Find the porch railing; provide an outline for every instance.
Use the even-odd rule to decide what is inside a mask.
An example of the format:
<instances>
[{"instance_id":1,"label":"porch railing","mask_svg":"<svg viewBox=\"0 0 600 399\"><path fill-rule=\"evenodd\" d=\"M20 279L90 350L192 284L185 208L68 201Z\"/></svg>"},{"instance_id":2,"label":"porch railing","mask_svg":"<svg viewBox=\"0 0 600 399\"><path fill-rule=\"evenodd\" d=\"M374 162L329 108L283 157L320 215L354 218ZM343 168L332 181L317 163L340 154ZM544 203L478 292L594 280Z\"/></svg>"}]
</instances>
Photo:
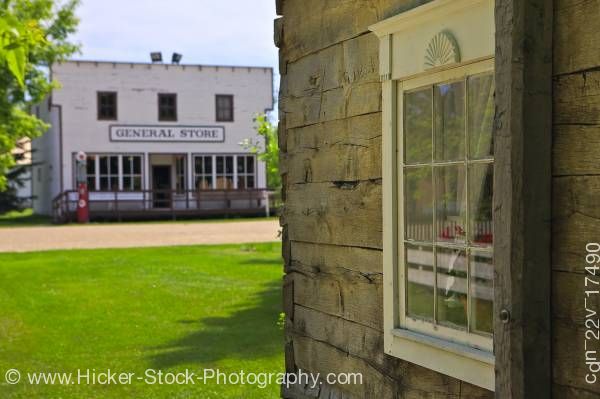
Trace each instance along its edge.
<instances>
[{"instance_id":1,"label":"porch railing","mask_svg":"<svg viewBox=\"0 0 600 399\"><path fill-rule=\"evenodd\" d=\"M226 215L253 213L263 213L268 216L274 211L273 206L276 196L274 192L264 189L208 189L206 190L150 190L128 191L93 191L89 193L89 204L90 218L108 218L120 220L126 217L137 217L142 218L150 216L170 215L174 219L178 216L186 215L190 216L199 215L221 214ZM76 220L78 194L76 190L69 190L63 192L54 198L52 205L54 222L61 223Z\"/></svg>"}]
</instances>

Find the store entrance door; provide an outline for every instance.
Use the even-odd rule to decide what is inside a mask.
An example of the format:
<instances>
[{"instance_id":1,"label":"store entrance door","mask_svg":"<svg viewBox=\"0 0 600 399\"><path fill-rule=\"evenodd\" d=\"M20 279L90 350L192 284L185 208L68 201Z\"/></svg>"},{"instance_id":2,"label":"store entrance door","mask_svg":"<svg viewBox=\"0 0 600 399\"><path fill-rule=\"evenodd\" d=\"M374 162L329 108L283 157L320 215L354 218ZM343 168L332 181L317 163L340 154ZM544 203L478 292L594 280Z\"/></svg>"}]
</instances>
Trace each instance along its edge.
<instances>
[{"instance_id":1,"label":"store entrance door","mask_svg":"<svg viewBox=\"0 0 600 399\"><path fill-rule=\"evenodd\" d=\"M172 199L171 196L172 192L171 179L171 166L167 165L156 165L152 167L152 178L153 200L153 208L170 208Z\"/></svg>"}]
</instances>

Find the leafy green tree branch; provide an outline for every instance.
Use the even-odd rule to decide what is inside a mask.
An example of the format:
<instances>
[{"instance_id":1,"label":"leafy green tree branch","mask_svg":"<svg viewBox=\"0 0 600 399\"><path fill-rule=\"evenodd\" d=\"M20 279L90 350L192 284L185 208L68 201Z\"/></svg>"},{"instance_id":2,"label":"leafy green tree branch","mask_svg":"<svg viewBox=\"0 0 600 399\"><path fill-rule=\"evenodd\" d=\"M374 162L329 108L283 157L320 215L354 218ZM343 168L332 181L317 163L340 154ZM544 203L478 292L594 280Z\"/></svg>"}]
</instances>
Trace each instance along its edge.
<instances>
[{"instance_id":1,"label":"leafy green tree branch","mask_svg":"<svg viewBox=\"0 0 600 399\"><path fill-rule=\"evenodd\" d=\"M247 139L240 143L242 147L257 155L258 159L265 162L267 170L267 187L278 191L281 187L281 178L279 170L279 152L277 127L270 122L266 114L257 114L254 120L255 124L255 129L258 135L263 138L264 144L261 140Z\"/></svg>"},{"instance_id":2,"label":"leafy green tree branch","mask_svg":"<svg viewBox=\"0 0 600 399\"><path fill-rule=\"evenodd\" d=\"M48 129L48 125L30 113L31 107L43 101L58 84L48 78L48 68L54 63L66 59L78 50L78 46L69 42L69 35L75 32L78 22L75 12L80 0L67 0L59 3L55 0L3 0L0 4L0 190L6 189L6 174L14 166L15 162L12 151L20 139L38 137Z\"/></svg>"}]
</instances>

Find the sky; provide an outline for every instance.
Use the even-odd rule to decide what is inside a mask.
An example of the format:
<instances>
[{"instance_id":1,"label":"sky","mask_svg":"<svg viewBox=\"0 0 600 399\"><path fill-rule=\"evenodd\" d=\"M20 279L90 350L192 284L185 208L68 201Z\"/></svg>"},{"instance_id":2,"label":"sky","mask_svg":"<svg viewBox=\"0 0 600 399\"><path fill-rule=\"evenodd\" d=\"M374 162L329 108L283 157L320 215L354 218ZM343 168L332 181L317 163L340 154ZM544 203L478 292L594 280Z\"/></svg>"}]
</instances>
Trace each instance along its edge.
<instances>
[{"instance_id":1,"label":"sky","mask_svg":"<svg viewBox=\"0 0 600 399\"><path fill-rule=\"evenodd\" d=\"M79 30L72 38L81 45L81 53L72 58L86 60L149 62L151 51L162 51L164 61L170 62L172 52L183 53L182 64L232 65L253 66L270 66L274 68L277 82L277 50L273 43L273 21L276 17L275 10L275 0L127 0L82 0L78 13L80 20Z\"/></svg>"}]
</instances>

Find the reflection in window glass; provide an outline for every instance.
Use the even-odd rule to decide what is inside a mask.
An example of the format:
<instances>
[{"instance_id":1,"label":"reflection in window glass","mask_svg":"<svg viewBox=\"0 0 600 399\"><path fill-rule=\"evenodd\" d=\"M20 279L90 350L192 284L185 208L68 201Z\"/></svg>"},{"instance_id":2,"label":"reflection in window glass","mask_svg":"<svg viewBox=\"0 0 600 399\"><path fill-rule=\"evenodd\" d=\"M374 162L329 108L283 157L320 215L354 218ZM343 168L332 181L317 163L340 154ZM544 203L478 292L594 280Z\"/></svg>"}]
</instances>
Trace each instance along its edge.
<instances>
[{"instance_id":1,"label":"reflection in window glass","mask_svg":"<svg viewBox=\"0 0 600 399\"><path fill-rule=\"evenodd\" d=\"M492 245L493 239L492 206L493 186L493 164L481 164L477 163L469 165L469 198L470 238L472 243L480 245Z\"/></svg>"},{"instance_id":2,"label":"reflection in window glass","mask_svg":"<svg viewBox=\"0 0 600 399\"><path fill-rule=\"evenodd\" d=\"M462 329L467 327L467 294L468 288L466 255L464 249L454 249L437 247L436 251L437 301L437 319L439 323Z\"/></svg>"},{"instance_id":3,"label":"reflection in window glass","mask_svg":"<svg viewBox=\"0 0 600 399\"><path fill-rule=\"evenodd\" d=\"M434 260L432 247L426 246L420 246L409 244L405 244L407 272L406 274L407 286L406 307L408 316L424 319L433 320L434 308Z\"/></svg>"},{"instance_id":4,"label":"reflection in window glass","mask_svg":"<svg viewBox=\"0 0 600 399\"><path fill-rule=\"evenodd\" d=\"M216 183L217 189L234 189L233 178L233 156L216 156Z\"/></svg>"},{"instance_id":5,"label":"reflection in window glass","mask_svg":"<svg viewBox=\"0 0 600 399\"><path fill-rule=\"evenodd\" d=\"M435 186L436 194L436 241L457 242L464 242L466 237L466 178L465 167L462 165L451 165L449 166L441 166L435 168L436 176Z\"/></svg>"},{"instance_id":6,"label":"reflection in window glass","mask_svg":"<svg viewBox=\"0 0 600 399\"><path fill-rule=\"evenodd\" d=\"M470 254L470 284L471 306L471 321L472 330L477 332L491 334L493 330L493 307L494 287L493 283L494 271L492 253L474 250Z\"/></svg>"},{"instance_id":7,"label":"reflection in window glass","mask_svg":"<svg viewBox=\"0 0 600 399\"><path fill-rule=\"evenodd\" d=\"M423 163L431 162L432 152L432 92L430 87L424 90L416 91L405 94L404 107L404 115L405 161L408 164Z\"/></svg>"},{"instance_id":8,"label":"reflection in window glass","mask_svg":"<svg viewBox=\"0 0 600 399\"><path fill-rule=\"evenodd\" d=\"M492 74L486 74L468 78L468 124L469 144L470 158L475 159L490 158L493 153L493 133L492 135L494 112L494 80Z\"/></svg>"},{"instance_id":9,"label":"reflection in window glass","mask_svg":"<svg viewBox=\"0 0 600 399\"><path fill-rule=\"evenodd\" d=\"M403 94L403 125L405 165L403 169L403 193L404 239L406 316L428 320L436 324L469 333L492 334L493 284L493 238L492 207L493 189L492 130L494 106L494 91L493 74L481 74L458 81L438 84Z\"/></svg>"},{"instance_id":10,"label":"reflection in window glass","mask_svg":"<svg viewBox=\"0 0 600 399\"><path fill-rule=\"evenodd\" d=\"M247 155L242 155L237 157L237 188L239 189L254 188L254 155L245 156Z\"/></svg>"},{"instance_id":11,"label":"reflection in window glass","mask_svg":"<svg viewBox=\"0 0 600 399\"><path fill-rule=\"evenodd\" d=\"M463 160L465 155L465 96L464 81L451 83L436 85L434 91L435 136L435 161L442 161Z\"/></svg>"},{"instance_id":12,"label":"reflection in window glass","mask_svg":"<svg viewBox=\"0 0 600 399\"><path fill-rule=\"evenodd\" d=\"M194 159L194 178L195 184L194 186L196 190L200 190L213 189L212 163L213 159L212 155L206 155L204 156L196 156Z\"/></svg>"},{"instance_id":13,"label":"reflection in window glass","mask_svg":"<svg viewBox=\"0 0 600 399\"><path fill-rule=\"evenodd\" d=\"M432 241L433 223L433 197L432 174L431 167L418 167L405 170L405 208L406 238L419 241Z\"/></svg>"}]
</instances>

